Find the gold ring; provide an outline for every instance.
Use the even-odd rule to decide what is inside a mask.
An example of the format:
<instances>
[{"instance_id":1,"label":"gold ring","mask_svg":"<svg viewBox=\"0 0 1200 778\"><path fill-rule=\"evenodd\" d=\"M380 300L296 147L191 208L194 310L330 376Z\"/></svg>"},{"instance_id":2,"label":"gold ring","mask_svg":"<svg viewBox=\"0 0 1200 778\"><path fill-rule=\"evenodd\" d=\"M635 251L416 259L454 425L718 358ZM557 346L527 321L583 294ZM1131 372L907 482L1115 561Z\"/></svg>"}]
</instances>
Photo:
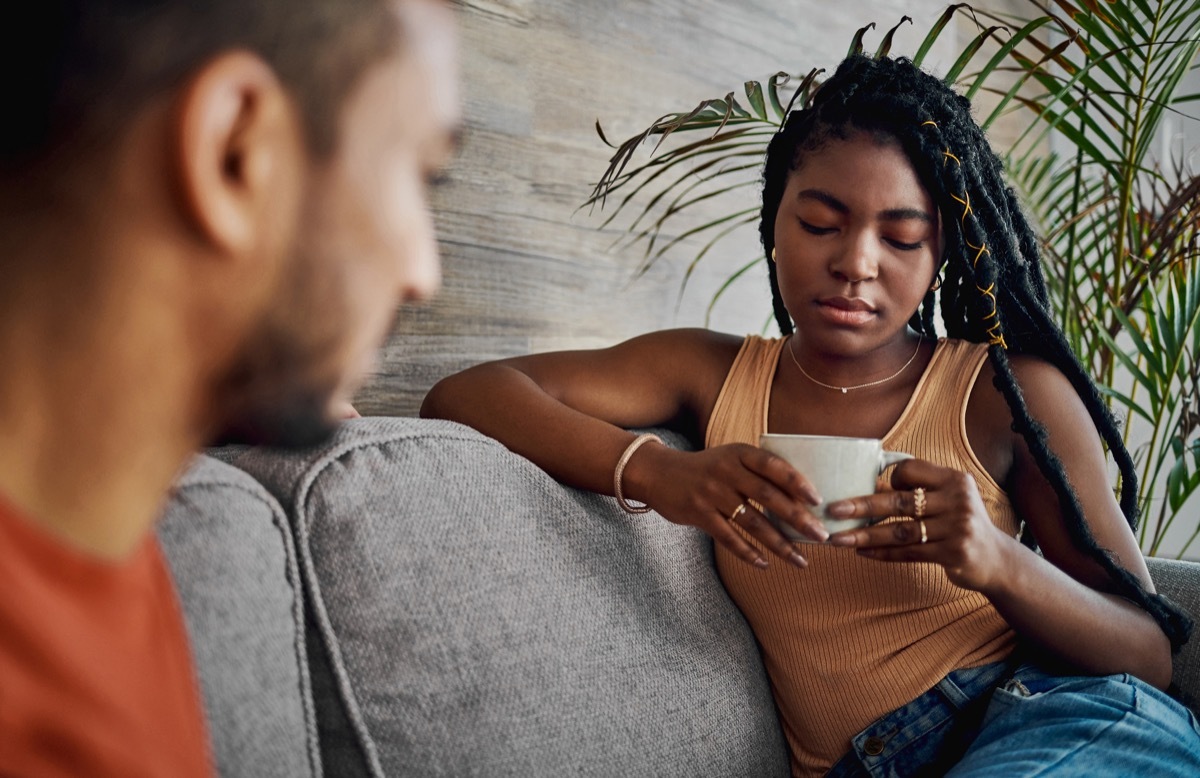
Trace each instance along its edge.
<instances>
[{"instance_id":1,"label":"gold ring","mask_svg":"<svg viewBox=\"0 0 1200 778\"><path fill-rule=\"evenodd\" d=\"M923 520L919 520L920 536L920 543L923 544L927 543L928 539L926 524Z\"/></svg>"},{"instance_id":2,"label":"gold ring","mask_svg":"<svg viewBox=\"0 0 1200 778\"><path fill-rule=\"evenodd\" d=\"M729 522L732 523L741 515L746 512L747 508L746 503L744 502L738 505L731 514L728 519Z\"/></svg>"},{"instance_id":3,"label":"gold ring","mask_svg":"<svg viewBox=\"0 0 1200 778\"><path fill-rule=\"evenodd\" d=\"M925 489L922 487L918 487L913 490L914 508L913 516L918 519L922 518L925 514L926 508L926 502Z\"/></svg>"}]
</instances>

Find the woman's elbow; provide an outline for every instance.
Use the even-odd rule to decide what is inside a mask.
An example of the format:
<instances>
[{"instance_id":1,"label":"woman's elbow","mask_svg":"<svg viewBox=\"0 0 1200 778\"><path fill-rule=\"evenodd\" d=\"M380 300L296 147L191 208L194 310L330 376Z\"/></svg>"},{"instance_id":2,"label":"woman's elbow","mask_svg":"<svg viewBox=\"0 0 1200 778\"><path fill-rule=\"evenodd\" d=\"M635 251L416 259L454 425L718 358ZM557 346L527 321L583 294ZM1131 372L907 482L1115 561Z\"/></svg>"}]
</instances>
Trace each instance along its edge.
<instances>
[{"instance_id":1,"label":"woman's elbow","mask_svg":"<svg viewBox=\"0 0 1200 778\"><path fill-rule=\"evenodd\" d=\"M1173 670L1173 654L1170 641L1159 625L1155 623L1145 631L1146 644L1140 653L1141 660L1137 669L1130 672L1149 685L1164 691L1171 685Z\"/></svg>"},{"instance_id":2,"label":"woman's elbow","mask_svg":"<svg viewBox=\"0 0 1200 778\"><path fill-rule=\"evenodd\" d=\"M419 414L422 418L454 420L456 384L460 374L455 374L442 379L435 384L425 396L420 407Z\"/></svg>"}]
</instances>

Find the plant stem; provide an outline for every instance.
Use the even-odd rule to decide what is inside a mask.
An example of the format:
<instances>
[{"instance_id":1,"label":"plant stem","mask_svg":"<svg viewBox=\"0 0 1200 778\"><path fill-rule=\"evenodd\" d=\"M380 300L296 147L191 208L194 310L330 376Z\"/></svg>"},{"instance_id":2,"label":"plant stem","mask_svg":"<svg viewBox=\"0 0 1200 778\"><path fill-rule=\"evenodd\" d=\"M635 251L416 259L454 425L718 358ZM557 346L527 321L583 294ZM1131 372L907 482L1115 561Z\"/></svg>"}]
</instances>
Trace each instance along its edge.
<instances>
[{"instance_id":1,"label":"plant stem","mask_svg":"<svg viewBox=\"0 0 1200 778\"><path fill-rule=\"evenodd\" d=\"M1067 236L1066 265L1063 272L1063 309L1061 319L1061 327L1078 350L1082 344L1082 322L1076 325L1073 314L1076 296L1066 292L1075 283L1076 247L1078 221L1072 221ZM1082 186L1083 148L1077 144L1076 149L1072 188L1071 213L1077 213ZM1093 355L1089 347L1085 364L1094 367ZM1080 132L1082 136L1086 131L1086 124L1081 119ZM1086 105L1088 98L1086 91L1082 102Z\"/></svg>"},{"instance_id":2,"label":"plant stem","mask_svg":"<svg viewBox=\"0 0 1200 778\"><path fill-rule=\"evenodd\" d=\"M1122 138L1126 143L1126 165L1119 198L1117 231L1114 246L1113 289L1122 289L1121 274L1126 253L1125 243L1127 238L1128 220L1137 163L1137 151L1140 141L1148 80L1151 72L1151 61L1163 10L1163 3L1157 6L1154 22L1145 52L1145 60L1138 91L1135 98L1136 105L1130 133L1122 133ZM1111 374L1115 366L1110 359L1106 372L1108 381L1111 382Z\"/></svg>"},{"instance_id":3,"label":"plant stem","mask_svg":"<svg viewBox=\"0 0 1200 778\"><path fill-rule=\"evenodd\" d=\"M1152 436L1148 448L1141 480L1143 491L1141 512L1143 516L1148 515L1153 495L1150 487L1154 483L1161 468L1162 455L1158 451L1158 439L1162 428L1164 404L1160 404L1155 410L1155 417ZM1153 556L1158 540L1157 522L1155 522L1155 531L1151 538L1151 544L1147 554ZM1145 548L1146 533L1151 522L1144 522L1140 530L1139 544ZM1152 466L1154 470L1154 479L1150 478ZM1139 355L1138 364L1142 363L1142 359Z\"/></svg>"}]
</instances>

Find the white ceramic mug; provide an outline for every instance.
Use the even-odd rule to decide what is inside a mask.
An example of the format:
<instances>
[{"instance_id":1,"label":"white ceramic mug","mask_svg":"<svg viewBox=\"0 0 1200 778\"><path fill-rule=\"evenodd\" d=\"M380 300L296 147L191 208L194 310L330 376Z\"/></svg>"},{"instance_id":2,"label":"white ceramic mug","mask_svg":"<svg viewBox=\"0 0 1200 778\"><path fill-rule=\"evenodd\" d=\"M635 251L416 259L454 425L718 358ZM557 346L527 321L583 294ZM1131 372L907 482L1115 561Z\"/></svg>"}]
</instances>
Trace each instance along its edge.
<instances>
[{"instance_id":1,"label":"white ceramic mug","mask_svg":"<svg viewBox=\"0 0 1200 778\"><path fill-rule=\"evenodd\" d=\"M813 484L824 501L811 509L830 533L866 526L871 521L864 519L833 519L825 514L824 506L839 500L875 493L877 478L887 467L911 458L910 454L884 450L880 439L765 433L760 438L760 447L787 461ZM795 531L793 527L767 514L768 518L784 536L794 541L813 542Z\"/></svg>"}]
</instances>

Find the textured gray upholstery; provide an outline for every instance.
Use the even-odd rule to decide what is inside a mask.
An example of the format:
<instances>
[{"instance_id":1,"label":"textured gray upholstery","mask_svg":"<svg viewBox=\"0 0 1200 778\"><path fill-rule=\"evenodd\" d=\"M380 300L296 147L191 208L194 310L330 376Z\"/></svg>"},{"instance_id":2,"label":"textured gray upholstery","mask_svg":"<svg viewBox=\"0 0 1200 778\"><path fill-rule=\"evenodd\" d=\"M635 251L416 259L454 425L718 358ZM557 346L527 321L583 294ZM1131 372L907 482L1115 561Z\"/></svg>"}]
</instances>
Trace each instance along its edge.
<instances>
[{"instance_id":1,"label":"textured gray upholstery","mask_svg":"<svg viewBox=\"0 0 1200 778\"><path fill-rule=\"evenodd\" d=\"M788 771L783 742L753 638L714 577L708 541L653 514L627 517L606 499L565 488L495 442L457 425L409 419L367 419L347 424L330 446L301 454L229 448L219 456L254 475L202 456L181 480L159 530L186 613L221 776L318 776L353 778L360 776L783 775ZM1149 565L1158 589L1200 617L1200 564L1151 559ZM1175 660L1175 682L1194 709L1200 697L1200 634ZM282 509L295 521L295 545ZM299 580L311 595L305 608Z\"/></svg>"},{"instance_id":2,"label":"textured gray upholstery","mask_svg":"<svg viewBox=\"0 0 1200 778\"><path fill-rule=\"evenodd\" d=\"M305 654L301 588L290 530L277 501L246 473L208 457L200 456L179 482L158 530L183 606L207 713L217 767L223 778L301 778L320 775L320 757Z\"/></svg>"},{"instance_id":3,"label":"textured gray upholstery","mask_svg":"<svg viewBox=\"0 0 1200 778\"><path fill-rule=\"evenodd\" d=\"M1146 560L1157 590L1188 610L1198 625L1192 638L1175 657L1174 664L1173 683L1183 700L1189 704L1193 710L1200 714L1200 563L1150 558Z\"/></svg>"},{"instance_id":4,"label":"textured gray upholstery","mask_svg":"<svg viewBox=\"0 0 1200 778\"><path fill-rule=\"evenodd\" d=\"M323 752L329 775L448 776L654 775L659 776L766 776L787 774L786 750L753 637L713 574L709 542L700 533L670 524L655 515L627 516L607 499L563 487L495 442L457 424L409 419L366 419L346 424L333 442L315 455L251 451L233 459L270 489L293 517L300 557L322 645L332 662L333 679L314 677L322 719L332 712L322 686L336 690L344 707L332 727L356 734L362 755L344 747Z\"/></svg>"}]
</instances>

